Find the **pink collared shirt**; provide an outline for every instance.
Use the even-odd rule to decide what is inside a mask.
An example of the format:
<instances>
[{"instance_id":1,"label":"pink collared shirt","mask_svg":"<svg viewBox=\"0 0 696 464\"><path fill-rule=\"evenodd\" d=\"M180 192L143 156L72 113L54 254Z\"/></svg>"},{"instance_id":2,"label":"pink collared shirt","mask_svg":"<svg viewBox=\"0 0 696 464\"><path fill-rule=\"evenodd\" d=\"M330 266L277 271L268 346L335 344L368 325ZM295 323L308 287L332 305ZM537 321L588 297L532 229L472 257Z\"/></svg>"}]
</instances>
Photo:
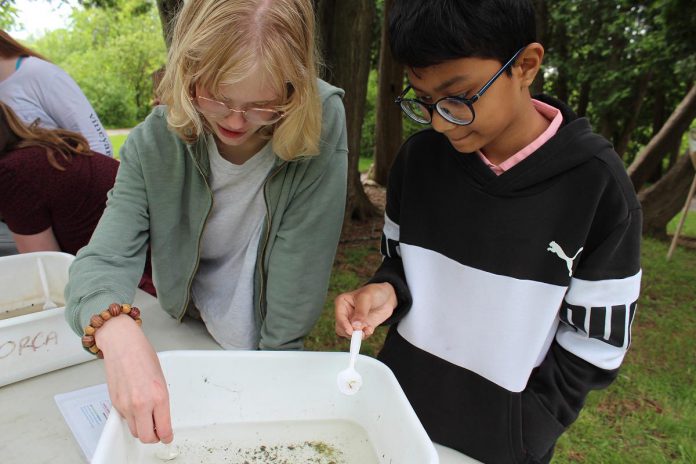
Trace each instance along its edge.
<instances>
[{"instance_id":1,"label":"pink collared shirt","mask_svg":"<svg viewBox=\"0 0 696 464\"><path fill-rule=\"evenodd\" d=\"M534 152L556 134L563 120L560 110L538 100L532 99L532 102L536 110L550 122L548 128L532 142L499 165L496 165L489 161L481 151L476 152L481 159L496 175L500 175L525 159Z\"/></svg>"}]
</instances>

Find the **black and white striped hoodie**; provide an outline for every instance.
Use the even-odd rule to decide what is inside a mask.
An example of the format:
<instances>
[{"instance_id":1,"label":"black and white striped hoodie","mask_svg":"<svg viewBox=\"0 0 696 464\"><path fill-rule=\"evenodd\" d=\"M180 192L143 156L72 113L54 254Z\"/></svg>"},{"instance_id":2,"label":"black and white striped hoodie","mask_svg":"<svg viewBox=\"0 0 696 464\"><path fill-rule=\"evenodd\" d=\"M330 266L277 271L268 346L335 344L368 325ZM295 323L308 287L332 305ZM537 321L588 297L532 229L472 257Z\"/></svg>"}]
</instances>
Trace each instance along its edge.
<instances>
[{"instance_id":1,"label":"black and white striped hoodie","mask_svg":"<svg viewBox=\"0 0 696 464\"><path fill-rule=\"evenodd\" d=\"M561 103L543 96L542 100L561 109L565 123L554 136L529 157L498 177L475 154L458 153L443 135L428 129L413 136L403 145L390 173L382 248L384 260L371 282L390 282L396 289L399 302L385 346L379 356L394 372L432 439L487 463L549 461L556 439L576 418L589 391L607 386L616 376L630 342L630 331L640 287L641 209L623 165L608 141L592 132L587 119L577 117Z\"/></svg>"}]
</instances>

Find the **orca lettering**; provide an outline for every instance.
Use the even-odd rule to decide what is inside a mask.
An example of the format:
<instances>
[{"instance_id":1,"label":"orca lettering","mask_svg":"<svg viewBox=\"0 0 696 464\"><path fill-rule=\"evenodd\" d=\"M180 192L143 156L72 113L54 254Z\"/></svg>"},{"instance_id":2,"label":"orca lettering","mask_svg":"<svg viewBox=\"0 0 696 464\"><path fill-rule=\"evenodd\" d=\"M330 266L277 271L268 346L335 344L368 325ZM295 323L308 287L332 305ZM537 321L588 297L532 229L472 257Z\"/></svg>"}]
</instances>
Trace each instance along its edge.
<instances>
[{"instance_id":1,"label":"orca lettering","mask_svg":"<svg viewBox=\"0 0 696 464\"><path fill-rule=\"evenodd\" d=\"M16 347L16 343L13 341L9 340L0 345L0 359L3 359L7 357L14 352L14 351Z\"/></svg>"},{"instance_id":2,"label":"orca lettering","mask_svg":"<svg viewBox=\"0 0 696 464\"><path fill-rule=\"evenodd\" d=\"M14 354L17 356L21 356L30 353L36 352L44 348L58 345L58 335L54 330L47 333L40 331L40 332L22 337L18 340L8 340L0 344L0 360L5 359Z\"/></svg>"}]
</instances>

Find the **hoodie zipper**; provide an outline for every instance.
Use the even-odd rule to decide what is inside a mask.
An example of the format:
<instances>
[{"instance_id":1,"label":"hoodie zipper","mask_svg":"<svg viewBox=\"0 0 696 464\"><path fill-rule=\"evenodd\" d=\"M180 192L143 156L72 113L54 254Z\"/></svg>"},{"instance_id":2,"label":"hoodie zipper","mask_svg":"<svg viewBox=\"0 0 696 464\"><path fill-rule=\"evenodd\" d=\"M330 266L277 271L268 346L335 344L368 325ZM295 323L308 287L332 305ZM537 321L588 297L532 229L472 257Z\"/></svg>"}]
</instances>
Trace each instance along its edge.
<instances>
[{"instance_id":1,"label":"hoodie zipper","mask_svg":"<svg viewBox=\"0 0 696 464\"><path fill-rule=\"evenodd\" d=\"M195 162L196 168L201 175L211 199L211 205L204 219L202 227L198 236L196 252L196 261L194 269L189 278L187 284L186 297L184 300L183 306L180 310L177 318L178 322L181 322L186 312L187 307L191 297L191 291L192 283L200 264L201 242L205 226L214 206L214 196L206 178L197 162Z\"/></svg>"},{"instance_id":2,"label":"hoodie zipper","mask_svg":"<svg viewBox=\"0 0 696 464\"><path fill-rule=\"evenodd\" d=\"M263 240L261 253L259 255L257 266L258 271L260 274L259 279L260 281L259 296L257 304L257 312L259 316L259 322L261 326L264 321L266 314L263 310L262 302L264 298L265 291L264 266L264 259L269 238L270 238L271 220L270 208L268 202L268 195L267 188L269 183L285 165L288 161L284 161L281 165L276 168L267 178L264 183L263 189L264 195L264 203L266 211L267 223L266 232Z\"/></svg>"}]
</instances>

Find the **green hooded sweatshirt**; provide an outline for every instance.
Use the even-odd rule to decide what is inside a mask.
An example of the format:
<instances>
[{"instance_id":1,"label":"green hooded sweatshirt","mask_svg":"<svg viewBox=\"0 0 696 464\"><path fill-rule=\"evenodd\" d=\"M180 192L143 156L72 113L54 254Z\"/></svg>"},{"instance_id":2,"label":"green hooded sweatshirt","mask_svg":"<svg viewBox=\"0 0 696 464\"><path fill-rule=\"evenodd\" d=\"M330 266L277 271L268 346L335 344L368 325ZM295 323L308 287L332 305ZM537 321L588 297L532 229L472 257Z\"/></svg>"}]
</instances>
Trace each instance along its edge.
<instances>
[{"instance_id":1,"label":"green hooded sweatshirt","mask_svg":"<svg viewBox=\"0 0 696 464\"><path fill-rule=\"evenodd\" d=\"M213 197L207 182L210 167L204 135L192 144L185 143L167 125L165 107L158 107L131 132L120 153L121 161L114 188L108 193L107 206L89 244L80 250L71 266L66 291L66 319L76 333L81 335L91 316L104 310L112 303L132 303L144 266L148 244L151 248L153 279L162 309L180 321L191 303L191 287L199 262L201 236L213 204ZM254 276L254 308L261 349L301 349L303 337L309 332L321 313L325 299L332 265L341 230L346 198L347 137L342 99L343 91L320 80L318 86L322 102L322 124L319 154L287 162L277 157L263 187L266 211Z\"/></svg>"}]
</instances>

